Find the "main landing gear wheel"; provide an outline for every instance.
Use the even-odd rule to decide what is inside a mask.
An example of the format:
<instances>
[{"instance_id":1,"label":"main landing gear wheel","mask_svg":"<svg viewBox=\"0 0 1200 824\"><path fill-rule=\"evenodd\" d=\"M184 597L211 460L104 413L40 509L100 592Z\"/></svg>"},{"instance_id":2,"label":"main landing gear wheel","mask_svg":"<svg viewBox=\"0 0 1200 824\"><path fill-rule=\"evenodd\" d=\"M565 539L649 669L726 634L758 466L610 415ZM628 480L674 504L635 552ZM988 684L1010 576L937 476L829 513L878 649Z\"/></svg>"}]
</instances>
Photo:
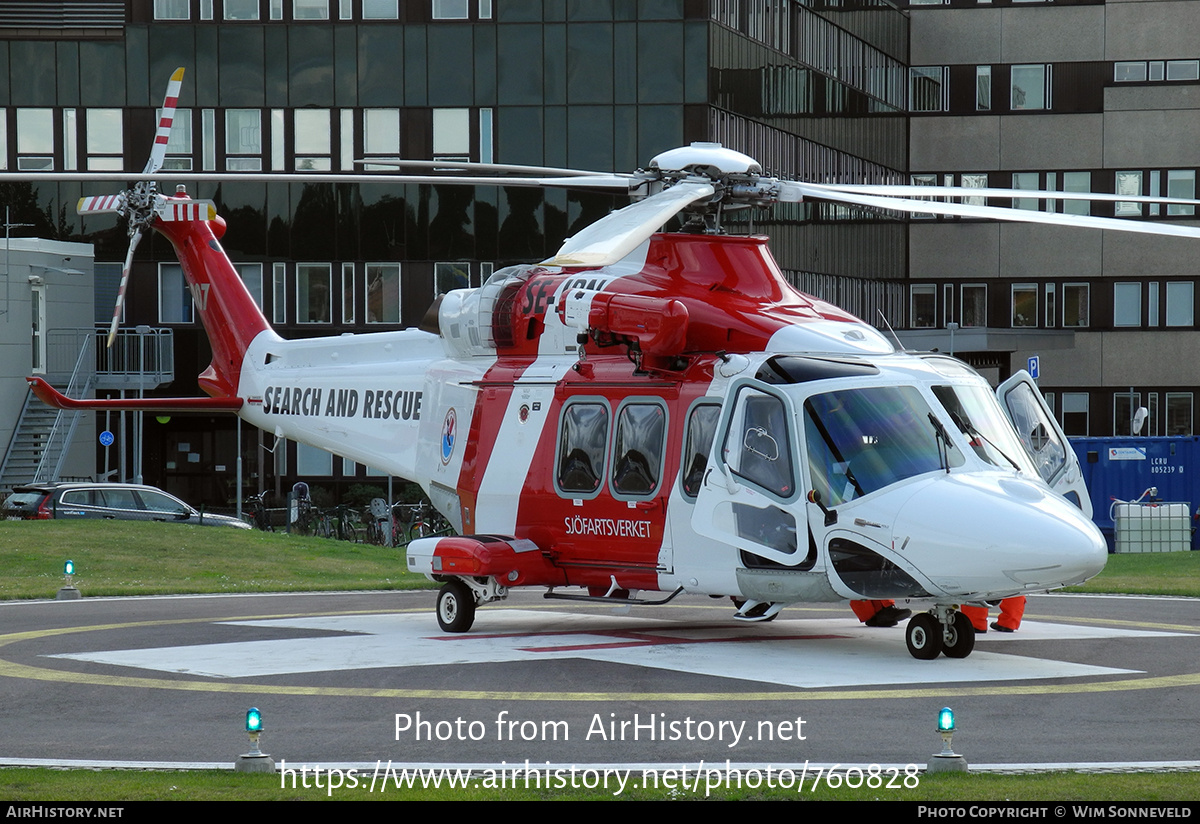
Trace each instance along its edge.
<instances>
[{"instance_id":1,"label":"main landing gear wheel","mask_svg":"<svg viewBox=\"0 0 1200 824\"><path fill-rule=\"evenodd\" d=\"M906 631L906 644L911 655L915 658L922 660L934 660L943 650L943 629L936 617L929 613L919 613L909 621Z\"/></svg>"},{"instance_id":2,"label":"main landing gear wheel","mask_svg":"<svg viewBox=\"0 0 1200 824\"><path fill-rule=\"evenodd\" d=\"M467 632L472 626L476 610L475 597L470 588L460 580L454 579L444 584L437 595L436 608L437 619L441 629L446 632L455 633Z\"/></svg>"},{"instance_id":3,"label":"main landing gear wheel","mask_svg":"<svg viewBox=\"0 0 1200 824\"><path fill-rule=\"evenodd\" d=\"M955 658L966 658L973 650L975 643L975 633L974 628L969 618L961 612L957 612L952 623L945 632L943 653L948 657Z\"/></svg>"}]
</instances>

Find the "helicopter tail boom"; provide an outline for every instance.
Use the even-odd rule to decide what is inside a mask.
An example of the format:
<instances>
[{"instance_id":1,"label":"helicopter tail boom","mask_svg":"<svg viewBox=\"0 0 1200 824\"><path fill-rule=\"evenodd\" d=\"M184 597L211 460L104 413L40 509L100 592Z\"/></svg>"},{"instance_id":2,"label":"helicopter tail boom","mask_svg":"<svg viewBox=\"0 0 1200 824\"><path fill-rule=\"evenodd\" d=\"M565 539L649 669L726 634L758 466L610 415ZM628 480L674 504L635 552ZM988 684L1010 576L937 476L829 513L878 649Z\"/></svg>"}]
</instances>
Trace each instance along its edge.
<instances>
[{"instance_id":1,"label":"helicopter tail boom","mask_svg":"<svg viewBox=\"0 0 1200 824\"><path fill-rule=\"evenodd\" d=\"M225 224L219 217L209 220L204 210L191 216L190 210L177 210L178 214L188 213L190 219L155 220L153 227L172 242L193 301L193 305L206 332L213 351L212 363L199 377L200 387L212 397L237 396L244 356L252 341L262 333L277 337L218 241ZM180 199L170 198L168 204L179 206L189 205L185 194Z\"/></svg>"}]
</instances>

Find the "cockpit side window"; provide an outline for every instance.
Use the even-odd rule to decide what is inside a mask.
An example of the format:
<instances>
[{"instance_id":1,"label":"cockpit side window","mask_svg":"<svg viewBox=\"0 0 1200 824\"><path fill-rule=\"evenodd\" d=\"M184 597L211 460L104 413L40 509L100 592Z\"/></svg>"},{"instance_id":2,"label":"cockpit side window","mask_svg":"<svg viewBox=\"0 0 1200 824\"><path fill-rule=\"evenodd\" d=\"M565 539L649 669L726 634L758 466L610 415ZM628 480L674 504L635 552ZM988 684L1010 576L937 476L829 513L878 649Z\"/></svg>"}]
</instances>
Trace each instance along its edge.
<instances>
[{"instance_id":1,"label":"cockpit side window","mask_svg":"<svg viewBox=\"0 0 1200 824\"><path fill-rule=\"evenodd\" d=\"M570 403L564 410L561 418L556 482L559 492L587 497L596 495L600 490L608 440L609 412L607 404L599 401Z\"/></svg>"},{"instance_id":2,"label":"cockpit side window","mask_svg":"<svg viewBox=\"0 0 1200 824\"><path fill-rule=\"evenodd\" d=\"M1048 483L1052 483L1067 464L1066 451L1068 447L1059 440L1054 426L1046 417L1041 403L1034 397L1032 388L1025 384L1018 384L1006 393L1005 402L1012 416L1012 422L1018 436L1027 453L1033 461L1040 476Z\"/></svg>"},{"instance_id":3,"label":"cockpit side window","mask_svg":"<svg viewBox=\"0 0 1200 824\"><path fill-rule=\"evenodd\" d=\"M810 397L804 404L804 425L812 485L829 507L864 496L910 477L963 464L962 455L950 445L941 442L931 419L930 408L916 387L892 386L835 391Z\"/></svg>"},{"instance_id":4,"label":"cockpit side window","mask_svg":"<svg viewBox=\"0 0 1200 824\"><path fill-rule=\"evenodd\" d=\"M734 474L781 498L790 498L796 490L793 455L788 429L786 408L782 399L745 385L738 392L736 405L723 445L723 453L726 464Z\"/></svg>"}]
</instances>

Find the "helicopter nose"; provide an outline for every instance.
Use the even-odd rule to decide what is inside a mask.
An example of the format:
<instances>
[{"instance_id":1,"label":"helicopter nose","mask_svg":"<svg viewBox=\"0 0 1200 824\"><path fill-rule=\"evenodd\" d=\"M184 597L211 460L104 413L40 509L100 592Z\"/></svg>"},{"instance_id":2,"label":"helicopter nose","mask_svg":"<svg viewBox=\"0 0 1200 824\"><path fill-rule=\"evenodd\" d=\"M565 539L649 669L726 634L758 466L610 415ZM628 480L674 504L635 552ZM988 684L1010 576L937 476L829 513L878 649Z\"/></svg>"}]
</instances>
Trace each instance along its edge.
<instances>
[{"instance_id":1,"label":"helicopter nose","mask_svg":"<svg viewBox=\"0 0 1200 824\"><path fill-rule=\"evenodd\" d=\"M908 546L904 554L929 575L932 583L948 594L1036 591L1081 583L1101 572L1107 559L1107 546L1099 530L1078 508L1041 483L1012 476L964 473L943 475L913 495L902 507L895 529L895 547Z\"/></svg>"}]
</instances>

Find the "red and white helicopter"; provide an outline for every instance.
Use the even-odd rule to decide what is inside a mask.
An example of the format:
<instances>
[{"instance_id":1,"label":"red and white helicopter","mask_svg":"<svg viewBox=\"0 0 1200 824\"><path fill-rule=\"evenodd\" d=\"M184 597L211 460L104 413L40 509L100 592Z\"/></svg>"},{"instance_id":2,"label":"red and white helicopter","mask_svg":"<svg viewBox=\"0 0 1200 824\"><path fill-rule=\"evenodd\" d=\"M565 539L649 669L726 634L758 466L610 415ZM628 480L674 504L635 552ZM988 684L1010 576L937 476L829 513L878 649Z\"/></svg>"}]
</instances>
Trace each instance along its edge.
<instances>
[{"instance_id":1,"label":"red and white helicopter","mask_svg":"<svg viewBox=\"0 0 1200 824\"><path fill-rule=\"evenodd\" d=\"M725 235L719 222L724 209L816 198L886 209L1200 236L1196 228L970 205L949 197L1014 197L1012 190L823 185L767 177L751 157L711 143L660 153L645 170L623 175L537 168L431 163L426 176L396 175L396 181L615 188L639 198L569 238L551 260L499 270L480 288L451 291L435 305L431 328L287 341L273 332L219 244L225 225L210 202L157 192L156 185L183 70L173 76L151 160L131 191L80 200L81 212L117 212L130 221L127 271L140 234L152 227L172 242L214 351L200 382L210 398L76 401L31 377L39 398L62 407L230 410L255 426L417 482L461 535L417 540L408 547L408 568L443 583L435 610L442 629L460 633L472 627L477 605L504 599L512 587L543 587L549 596L658 605L683 593L733 597L743 620L770 620L788 603L898 598L928 606L907 624L907 646L917 658L966 657L975 635L958 607L1080 583L1101 571L1107 557L1073 453L1033 383L1022 373L994 392L980 375L951 356L900 351L874 327L787 284L762 237ZM363 180L355 175L273 175L270 180ZM683 230L662 234L659 227L679 214ZM1022 193L1018 196L1069 198L1071 193ZM1136 200L1088 193L1080 199ZM217 176L171 174L185 181Z\"/></svg>"}]
</instances>

